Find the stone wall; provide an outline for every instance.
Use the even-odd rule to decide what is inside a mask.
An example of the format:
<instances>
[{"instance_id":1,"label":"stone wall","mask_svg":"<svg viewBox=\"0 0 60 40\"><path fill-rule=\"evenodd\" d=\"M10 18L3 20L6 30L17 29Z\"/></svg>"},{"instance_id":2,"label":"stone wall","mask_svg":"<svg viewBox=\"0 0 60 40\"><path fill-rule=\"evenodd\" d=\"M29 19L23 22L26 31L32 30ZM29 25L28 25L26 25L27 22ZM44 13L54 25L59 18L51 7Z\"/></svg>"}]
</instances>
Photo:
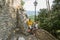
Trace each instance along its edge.
<instances>
[{"instance_id":1,"label":"stone wall","mask_svg":"<svg viewBox=\"0 0 60 40\"><path fill-rule=\"evenodd\" d=\"M15 9L9 6L9 1L7 0L7 2L6 4L6 0L0 0L0 39L6 40L4 39L7 38L10 33L11 30L16 27L16 14Z\"/></svg>"}]
</instances>

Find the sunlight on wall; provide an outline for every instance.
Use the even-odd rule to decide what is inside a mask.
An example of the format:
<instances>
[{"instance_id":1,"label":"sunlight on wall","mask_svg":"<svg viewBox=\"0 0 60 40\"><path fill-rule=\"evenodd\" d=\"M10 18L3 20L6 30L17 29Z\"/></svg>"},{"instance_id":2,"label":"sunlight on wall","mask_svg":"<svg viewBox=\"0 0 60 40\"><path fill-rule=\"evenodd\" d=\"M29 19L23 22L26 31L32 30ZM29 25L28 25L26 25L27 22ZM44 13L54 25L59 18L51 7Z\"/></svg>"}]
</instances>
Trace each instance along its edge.
<instances>
[{"instance_id":1,"label":"sunlight on wall","mask_svg":"<svg viewBox=\"0 0 60 40\"><path fill-rule=\"evenodd\" d=\"M6 4L8 1L9 0L6 0Z\"/></svg>"},{"instance_id":2,"label":"sunlight on wall","mask_svg":"<svg viewBox=\"0 0 60 40\"><path fill-rule=\"evenodd\" d=\"M14 0L13 5L14 8L20 8L21 6L21 0Z\"/></svg>"}]
</instances>

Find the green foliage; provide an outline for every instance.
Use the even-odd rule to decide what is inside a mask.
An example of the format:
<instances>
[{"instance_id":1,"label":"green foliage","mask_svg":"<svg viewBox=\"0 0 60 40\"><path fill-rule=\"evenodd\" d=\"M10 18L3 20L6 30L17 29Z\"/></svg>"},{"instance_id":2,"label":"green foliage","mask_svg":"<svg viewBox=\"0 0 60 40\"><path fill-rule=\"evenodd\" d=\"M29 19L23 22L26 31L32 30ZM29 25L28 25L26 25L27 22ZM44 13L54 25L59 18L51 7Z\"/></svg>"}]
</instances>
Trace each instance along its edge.
<instances>
[{"instance_id":1,"label":"green foliage","mask_svg":"<svg viewBox=\"0 0 60 40\"><path fill-rule=\"evenodd\" d=\"M34 15L32 15L30 16L29 17L33 22L34 20Z\"/></svg>"},{"instance_id":2,"label":"green foliage","mask_svg":"<svg viewBox=\"0 0 60 40\"><path fill-rule=\"evenodd\" d=\"M50 23L49 22L50 20L48 17L48 13L46 12L49 12L45 9L41 9L39 13L39 17L38 15L40 23L40 27L46 30L49 30L47 29L49 25ZM49 24L48 24L48 23L49 23Z\"/></svg>"},{"instance_id":3,"label":"green foliage","mask_svg":"<svg viewBox=\"0 0 60 40\"><path fill-rule=\"evenodd\" d=\"M24 11L23 6L25 3L23 0L21 0L21 4L22 8L20 10Z\"/></svg>"},{"instance_id":4,"label":"green foliage","mask_svg":"<svg viewBox=\"0 0 60 40\"><path fill-rule=\"evenodd\" d=\"M25 3L23 0L21 0L21 5L23 6Z\"/></svg>"},{"instance_id":5,"label":"green foliage","mask_svg":"<svg viewBox=\"0 0 60 40\"><path fill-rule=\"evenodd\" d=\"M53 5L53 9L52 7L53 11L60 11L60 0L56 0L52 2L55 3Z\"/></svg>"},{"instance_id":6,"label":"green foliage","mask_svg":"<svg viewBox=\"0 0 60 40\"><path fill-rule=\"evenodd\" d=\"M40 28L44 29L51 33L52 34L56 37L57 37L57 30L60 30L60 0L55 0L53 5L52 8L53 6L52 11L51 9L49 13L46 9L41 9L38 16L39 20L38 18L39 21L39 24Z\"/></svg>"},{"instance_id":7,"label":"green foliage","mask_svg":"<svg viewBox=\"0 0 60 40\"><path fill-rule=\"evenodd\" d=\"M60 11L59 13L57 12L46 13L49 12L45 10L47 9L41 9L43 10L39 12L39 17L38 15L39 19L39 24L40 28L44 29L51 33L52 34L57 37L57 35L56 31L60 29Z\"/></svg>"}]
</instances>

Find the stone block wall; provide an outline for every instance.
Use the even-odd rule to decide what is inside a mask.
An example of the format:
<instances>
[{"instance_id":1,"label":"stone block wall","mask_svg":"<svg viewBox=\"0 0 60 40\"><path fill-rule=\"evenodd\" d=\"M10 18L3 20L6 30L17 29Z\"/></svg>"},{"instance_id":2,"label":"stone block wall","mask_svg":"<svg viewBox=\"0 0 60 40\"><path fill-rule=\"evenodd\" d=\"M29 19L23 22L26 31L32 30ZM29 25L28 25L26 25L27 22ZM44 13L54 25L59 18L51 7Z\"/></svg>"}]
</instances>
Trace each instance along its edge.
<instances>
[{"instance_id":1,"label":"stone block wall","mask_svg":"<svg viewBox=\"0 0 60 40\"><path fill-rule=\"evenodd\" d=\"M11 3L17 0L0 0L0 39L6 40L6 37L7 39L10 34L11 36L11 32L19 25L20 29L22 30L23 27L25 29L22 31L28 30L26 29L27 27L26 23L24 23L26 20L27 19L24 13L22 11L22 14L20 8L18 8L18 13L17 10L14 6L13 8L13 3ZM19 16L18 25L16 24L17 22L17 15L15 14L19 13ZM22 27L22 28L21 29L21 27Z\"/></svg>"},{"instance_id":2,"label":"stone block wall","mask_svg":"<svg viewBox=\"0 0 60 40\"><path fill-rule=\"evenodd\" d=\"M1 39L5 40L8 36L12 30L12 29L16 27L16 13L12 7L8 7L10 6L4 2L7 0L0 0L0 39Z\"/></svg>"}]
</instances>

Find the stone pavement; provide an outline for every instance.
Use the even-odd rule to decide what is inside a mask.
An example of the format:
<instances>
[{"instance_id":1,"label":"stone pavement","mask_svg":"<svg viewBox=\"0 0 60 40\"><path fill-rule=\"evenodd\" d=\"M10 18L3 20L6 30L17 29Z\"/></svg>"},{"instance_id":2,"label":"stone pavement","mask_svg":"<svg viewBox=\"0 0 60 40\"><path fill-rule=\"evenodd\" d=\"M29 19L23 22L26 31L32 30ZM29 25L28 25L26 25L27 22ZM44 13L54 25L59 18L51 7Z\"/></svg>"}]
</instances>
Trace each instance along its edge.
<instances>
[{"instance_id":1,"label":"stone pavement","mask_svg":"<svg viewBox=\"0 0 60 40\"><path fill-rule=\"evenodd\" d=\"M30 35L26 36L22 34L15 34L17 35L12 36L10 40L37 40L37 39L34 35Z\"/></svg>"},{"instance_id":2,"label":"stone pavement","mask_svg":"<svg viewBox=\"0 0 60 40\"><path fill-rule=\"evenodd\" d=\"M36 35L25 35L21 33L16 34L12 36L11 37L9 40L59 40L57 39L48 32L42 29L40 29L36 31L35 34Z\"/></svg>"}]
</instances>

